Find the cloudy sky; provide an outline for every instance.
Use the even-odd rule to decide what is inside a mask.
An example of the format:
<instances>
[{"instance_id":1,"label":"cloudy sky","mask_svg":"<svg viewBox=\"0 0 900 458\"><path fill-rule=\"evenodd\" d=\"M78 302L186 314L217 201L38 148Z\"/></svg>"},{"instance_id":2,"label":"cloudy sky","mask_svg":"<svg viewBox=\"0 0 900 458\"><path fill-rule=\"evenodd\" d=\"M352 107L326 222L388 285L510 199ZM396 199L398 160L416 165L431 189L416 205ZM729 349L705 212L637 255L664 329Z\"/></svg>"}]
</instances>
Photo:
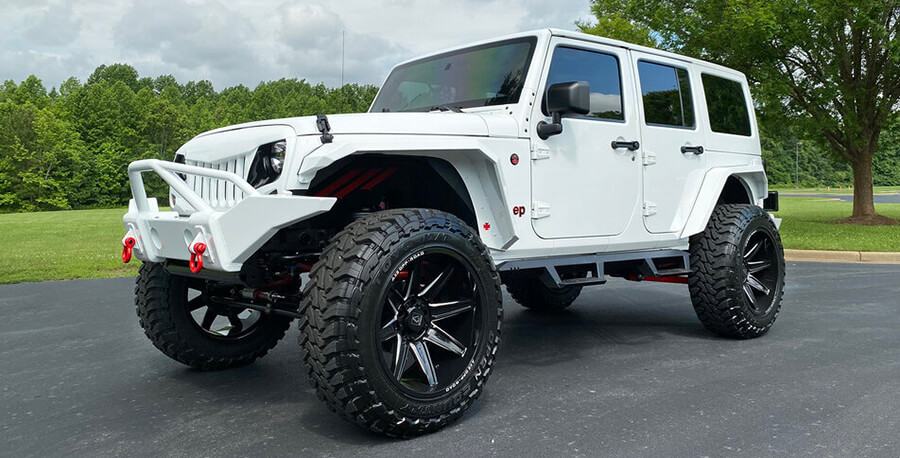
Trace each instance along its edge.
<instances>
[{"instance_id":1,"label":"cloudy sky","mask_svg":"<svg viewBox=\"0 0 900 458\"><path fill-rule=\"evenodd\" d=\"M12 79L18 82L32 73L39 77L49 89L73 75L84 81L97 65L121 62L133 65L143 77L172 74L180 81L208 79L219 89L240 83L252 87L262 80L298 77L336 87L340 82L341 56L341 30L345 31L345 82L379 84L394 63L440 49L503 34L544 27L574 28L574 20L591 18L587 0L121 0L0 0L0 80Z\"/></svg>"}]
</instances>

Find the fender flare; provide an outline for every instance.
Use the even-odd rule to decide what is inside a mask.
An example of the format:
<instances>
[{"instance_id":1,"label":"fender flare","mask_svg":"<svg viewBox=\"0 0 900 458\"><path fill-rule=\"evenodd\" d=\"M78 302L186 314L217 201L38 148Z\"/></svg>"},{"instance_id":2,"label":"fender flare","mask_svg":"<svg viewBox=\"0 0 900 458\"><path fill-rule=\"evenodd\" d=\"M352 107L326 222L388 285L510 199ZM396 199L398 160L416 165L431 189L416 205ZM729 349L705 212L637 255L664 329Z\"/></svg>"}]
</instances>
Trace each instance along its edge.
<instances>
[{"instance_id":1,"label":"fender flare","mask_svg":"<svg viewBox=\"0 0 900 458\"><path fill-rule=\"evenodd\" d=\"M504 250L517 240L510 214L506 210L509 206L504 192L506 188L497 159L487 151L484 144L472 137L442 138L439 147L432 148L424 147L421 140L407 142L395 141L381 145L376 142L347 142L327 148L319 148L303 159L298 176L300 189L307 189L316 175L340 160L352 156L360 156L376 154L432 158L441 159L450 165L460 177L471 200L476 220L480 226L474 228L488 248L496 250ZM490 226L481 224L488 222Z\"/></svg>"},{"instance_id":2,"label":"fender flare","mask_svg":"<svg viewBox=\"0 0 900 458\"><path fill-rule=\"evenodd\" d=\"M710 169L705 175L696 201L680 236L682 238L686 238L701 232L705 229L728 179L733 177L739 180L744 186L752 203L760 205L767 195L767 179L764 171L758 166L750 166L736 169L731 167Z\"/></svg>"}]
</instances>

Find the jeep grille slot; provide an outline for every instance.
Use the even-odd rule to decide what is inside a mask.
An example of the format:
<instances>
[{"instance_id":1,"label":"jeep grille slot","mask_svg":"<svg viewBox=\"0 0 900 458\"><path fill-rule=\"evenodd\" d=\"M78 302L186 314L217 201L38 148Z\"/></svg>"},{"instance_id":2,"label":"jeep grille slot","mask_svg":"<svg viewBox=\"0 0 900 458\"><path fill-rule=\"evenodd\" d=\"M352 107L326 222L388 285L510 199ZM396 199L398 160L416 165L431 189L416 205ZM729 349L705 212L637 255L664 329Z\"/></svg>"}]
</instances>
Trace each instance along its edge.
<instances>
[{"instance_id":1,"label":"jeep grille slot","mask_svg":"<svg viewBox=\"0 0 900 458\"><path fill-rule=\"evenodd\" d=\"M244 193L232 183L220 179L190 175L187 180L192 189L214 208L231 208L244 198ZM240 156L229 160L216 162L207 162L187 160L187 164L211 169L232 172L246 180L247 156Z\"/></svg>"}]
</instances>

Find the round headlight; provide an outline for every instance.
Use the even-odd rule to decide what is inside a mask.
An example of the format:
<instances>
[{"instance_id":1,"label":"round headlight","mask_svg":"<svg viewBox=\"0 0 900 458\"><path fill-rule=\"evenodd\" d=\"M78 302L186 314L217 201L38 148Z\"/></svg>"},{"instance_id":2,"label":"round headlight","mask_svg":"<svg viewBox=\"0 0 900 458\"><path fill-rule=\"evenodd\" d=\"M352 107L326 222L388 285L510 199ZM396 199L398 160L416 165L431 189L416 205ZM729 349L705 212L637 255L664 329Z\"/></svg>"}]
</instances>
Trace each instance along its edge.
<instances>
[{"instance_id":1,"label":"round headlight","mask_svg":"<svg viewBox=\"0 0 900 458\"><path fill-rule=\"evenodd\" d=\"M277 174L281 173L285 157L286 151L286 141L281 141L276 143L272 147L272 153L269 159L272 170Z\"/></svg>"}]
</instances>

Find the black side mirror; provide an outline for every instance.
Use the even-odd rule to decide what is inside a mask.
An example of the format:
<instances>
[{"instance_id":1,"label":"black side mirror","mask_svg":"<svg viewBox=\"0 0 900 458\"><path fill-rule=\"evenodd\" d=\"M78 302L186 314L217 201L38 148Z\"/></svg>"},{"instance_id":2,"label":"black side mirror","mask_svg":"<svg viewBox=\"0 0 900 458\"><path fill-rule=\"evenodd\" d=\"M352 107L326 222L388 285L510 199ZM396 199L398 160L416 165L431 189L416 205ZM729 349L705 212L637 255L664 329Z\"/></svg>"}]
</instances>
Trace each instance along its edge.
<instances>
[{"instance_id":1,"label":"black side mirror","mask_svg":"<svg viewBox=\"0 0 900 458\"><path fill-rule=\"evenodd\" d=\"M562 130L561 118L588 114L590 110L590 90L589 83L582 81L552 84L547 90L547 108L552 117L552 123L538 122L537 129L538 136L542 139L546 139L553 135L561 134Z\"/></svg>"}]
</instances>

